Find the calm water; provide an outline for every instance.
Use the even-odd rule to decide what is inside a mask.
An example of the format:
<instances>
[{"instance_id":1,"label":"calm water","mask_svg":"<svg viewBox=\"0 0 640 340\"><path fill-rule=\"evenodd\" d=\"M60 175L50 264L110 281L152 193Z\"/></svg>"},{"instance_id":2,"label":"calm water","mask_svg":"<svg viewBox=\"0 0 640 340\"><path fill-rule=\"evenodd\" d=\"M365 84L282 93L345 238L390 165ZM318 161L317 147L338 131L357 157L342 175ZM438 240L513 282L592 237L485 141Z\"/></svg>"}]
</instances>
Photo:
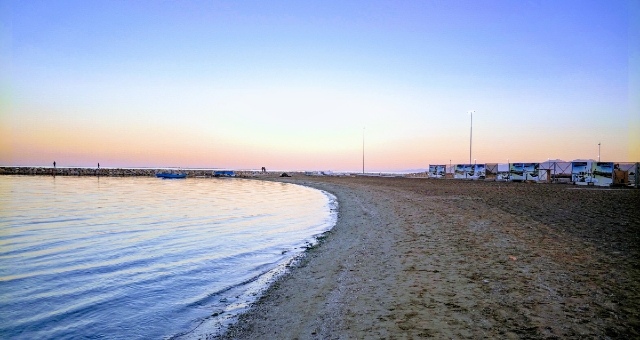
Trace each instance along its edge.
<instances>
[{"instance_id":1,"label":"calm water","mask_svg":"<svg viewBox=\"0 0 640 340\"><path fill-rule=\"evenodd\" d=\"M335 200L326 193L296 185L239 179L204 179L164 180L153 178L104 178L0 176L0 338L9 339L108 338L112 339L167 338L207 327L211 330L226 322L255 298L257 292L316 236L335 224Z\"/></svg>"}]
</instances>

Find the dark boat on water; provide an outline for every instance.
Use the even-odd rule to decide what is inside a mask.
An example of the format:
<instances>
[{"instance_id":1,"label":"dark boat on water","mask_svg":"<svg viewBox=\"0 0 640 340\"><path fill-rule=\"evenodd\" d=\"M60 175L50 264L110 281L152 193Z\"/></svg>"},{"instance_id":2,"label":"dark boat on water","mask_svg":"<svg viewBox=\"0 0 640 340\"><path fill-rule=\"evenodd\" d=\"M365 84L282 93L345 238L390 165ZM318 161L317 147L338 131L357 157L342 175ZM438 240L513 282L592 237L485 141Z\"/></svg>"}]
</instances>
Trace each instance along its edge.
<instances>
[{"instance_id":1,"label":"dark boat on water","mask_svg":"<svg viewBox=\"0 0 640 340\"><path fill-rule=\"evenodd\" d=\"M216 177L235 177L235 173L234 171L226 170L217 170L213 172L213 176Z\"/></svg>"},{"instance_id":2,"label":"dark boat on water","mask_svg":"<svg viewBox=\"0 0 640 340\"><path fill-rule=\"evenodd\" d=\"M181 179L186 178L187 174L185 173L176 173L178 174L172 173L156 173L156 177L166 179Z\"/></svg>"}]
</instances>

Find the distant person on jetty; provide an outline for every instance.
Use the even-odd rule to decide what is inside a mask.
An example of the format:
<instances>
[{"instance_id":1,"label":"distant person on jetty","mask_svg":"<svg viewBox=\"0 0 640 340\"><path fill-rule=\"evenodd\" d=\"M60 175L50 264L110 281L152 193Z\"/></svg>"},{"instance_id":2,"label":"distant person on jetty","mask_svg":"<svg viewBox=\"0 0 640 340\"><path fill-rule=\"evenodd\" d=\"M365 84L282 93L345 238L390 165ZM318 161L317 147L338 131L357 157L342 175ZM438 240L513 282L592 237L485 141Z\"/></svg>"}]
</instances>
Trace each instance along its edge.
<instances>
[{"instance_id":1,"label":"distant person on jetty","mask_svg":"<svg viewBox=\"0 0 640 340\"><path fill-rule=\"evenodd\" d=\"M100 163L98 163L98 167L96 168L100 169Z\"/></svg>"},{"instance_id":2,"label":"distant person on jetty","mask_svg":"<svg viewBox=\"0 0 640 340\"><path fill-rule=\"evenodd\" d=\"M266 173L266 168L264 167L261 168L262 173Z\"/></svg>"},{"instance_id":3,"label":"distant person on jetty","mask_svg":"<svg viewBox=\"0 0 640 340\"><path fill-rule=\"evenodd\" d=\"M56 163L54 160L53 164L54 170L56 167Z\"/></svg>"}]
</instances>

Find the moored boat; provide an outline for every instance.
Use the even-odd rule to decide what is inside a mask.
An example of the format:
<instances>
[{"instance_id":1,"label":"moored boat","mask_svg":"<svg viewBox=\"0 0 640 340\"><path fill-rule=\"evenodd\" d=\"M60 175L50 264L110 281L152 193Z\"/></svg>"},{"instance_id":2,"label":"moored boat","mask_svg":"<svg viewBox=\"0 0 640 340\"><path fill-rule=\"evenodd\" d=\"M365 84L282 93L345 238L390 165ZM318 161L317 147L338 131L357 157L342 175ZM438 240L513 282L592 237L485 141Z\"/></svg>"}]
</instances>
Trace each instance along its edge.
<instances>
[{"instance_id":1,"label":"moored boat","mask_svg":"<svg viewBox=\"0 0 640 340\"><path fill-rule=\"evenodd\" d=\"M186 178L187 174L185 173L156 173L156 177L160 178L171 179L179 179Z\"/></svg>"},{"instance_id":2,"label":"moored boat","mask_svg":"<svg viewBox=\"0 0 640 340\"><path fill-rule=\"evenodd\" d=\"M235 177L235 173L234 171L226 170L217 170L213 171L213 176L216 177Z\"/></svg>"}]
</instances>

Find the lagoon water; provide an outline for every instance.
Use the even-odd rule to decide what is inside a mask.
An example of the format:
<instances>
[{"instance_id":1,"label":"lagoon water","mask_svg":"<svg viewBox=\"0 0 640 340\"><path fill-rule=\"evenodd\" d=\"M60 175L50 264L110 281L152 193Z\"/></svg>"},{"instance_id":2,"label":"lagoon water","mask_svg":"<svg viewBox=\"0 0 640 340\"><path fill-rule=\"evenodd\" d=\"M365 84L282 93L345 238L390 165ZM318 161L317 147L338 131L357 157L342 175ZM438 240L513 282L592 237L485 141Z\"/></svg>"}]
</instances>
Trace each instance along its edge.
<instances>
[{"instance_id":1,"label":"lagoon water","mask_svg":"<svg viewBox=\"0 0 640 340\"><path fill-rule=\"evenodd\" d=\"M292 184L240 179L203 179L167 180L152 178L123 178L19 176L0 176L0 339L59 339L63 338L158 339L192 334L208 325L223 326L255 299L257 293L318 235L332 227L336 219L335 198L326 193Z\"/></svg>"}]
</instances>

